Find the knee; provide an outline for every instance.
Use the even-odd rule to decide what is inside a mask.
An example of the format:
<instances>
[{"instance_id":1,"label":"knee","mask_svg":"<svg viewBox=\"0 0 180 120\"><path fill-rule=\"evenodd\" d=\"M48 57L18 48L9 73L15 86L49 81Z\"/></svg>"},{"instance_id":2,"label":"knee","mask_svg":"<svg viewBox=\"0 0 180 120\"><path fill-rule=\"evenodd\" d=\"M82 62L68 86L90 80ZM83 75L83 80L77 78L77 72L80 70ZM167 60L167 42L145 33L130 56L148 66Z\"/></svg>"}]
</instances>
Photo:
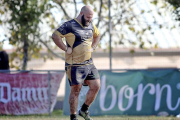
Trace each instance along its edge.
<instances>
[{"instance_id":1,"label":"knee","mask_svg":"<svg viewBox=\"0 0 180 120\"><path fill-rule=\"evenodd\" d=\"M71 90L70 96L71 95L75 95L75 96L79 95L80 91L81 91L81 87L77 86L75 88L74 86Z\"/></svg>"},{"instance_id":2,"label":"knee","mask_svg":"<svg viewBox=\"0 0 180 120\"><path fill-rule=\"evenodd\" d=\"M76 90L78 89L74 90L71 90L69 97L69 103L71 103L75 101L76 101L76 98L77 100L80 92L80 90Z\"/></svg>"},{"instance_id":3,"label":"knee","mask_svg":"<svg viewBox=\"0 0 180 120\"><path fill-rule=\"evenodd\" d=\"M96 85L96 89L98 89L99 90L101 86L101 84L99 83L97 84Z\"/></svg>"},{"instance_id":4,"label":"knee","mask_svg":"<svg viewBox=\"0 0 180 120\"><path fill-rule=\"evenodd\" d=\"M79 95L80 91L79 90L77 91L71 91L70 95L77 96Z\"/></svg>"},{"instance_id":5,"label":"knee","mask_svg":"<svg viewBox=\"0 0 180 120\"><path fill-rule=\"evenodd\" d=\"M93 89L94 90L99 91L99 90L101 86L100 84L97 84L93 86L89 89Z\"/></svg>"}]
</instances>

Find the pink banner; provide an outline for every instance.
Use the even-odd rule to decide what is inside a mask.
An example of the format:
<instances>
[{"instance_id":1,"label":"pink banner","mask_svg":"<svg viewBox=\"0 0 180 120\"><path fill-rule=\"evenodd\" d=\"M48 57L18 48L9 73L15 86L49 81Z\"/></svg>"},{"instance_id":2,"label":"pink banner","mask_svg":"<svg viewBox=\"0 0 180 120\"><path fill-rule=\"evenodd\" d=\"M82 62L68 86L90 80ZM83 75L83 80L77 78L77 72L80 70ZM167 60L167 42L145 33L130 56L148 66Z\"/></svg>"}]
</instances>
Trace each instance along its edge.
<instances>
[{"instance_id":1,"label":"pink banner","mask_svg":"<svg viewBox=\"0 0 180 120\"><path fill-rule=\"evenodd\" d=\"M16 115L33 114L41 114L48 113L49 107L49 101L48 90L49 92L48 85L48 74L44 74L26 73L10 74L6 74L0 73L0 114L12 114ZM52 111L56 102L56 98L59 87L64 74L63 72L59 73L51 73L50 77L51 79L50 84L51 82L51 111Z\"/></svg>"}]
</instances>

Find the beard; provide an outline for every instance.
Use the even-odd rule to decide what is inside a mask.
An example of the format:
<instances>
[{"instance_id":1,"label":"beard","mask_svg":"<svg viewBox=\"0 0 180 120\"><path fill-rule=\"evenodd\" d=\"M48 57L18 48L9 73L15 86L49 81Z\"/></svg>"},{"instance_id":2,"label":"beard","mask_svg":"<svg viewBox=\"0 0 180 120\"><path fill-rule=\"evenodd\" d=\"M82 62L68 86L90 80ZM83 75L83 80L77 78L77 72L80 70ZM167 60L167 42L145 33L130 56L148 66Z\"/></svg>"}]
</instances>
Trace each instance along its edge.
<instances>
[{"instance_id":1,"label":"beard","mask_svg":"<svg viewBox=\"0 0 180 120\"><path fill-rule=\"evenodd\" d=\"M91 21L86 21L84 17L84 14L81 18L82 25L88 27Z\"/></svg>"}]
</instances>

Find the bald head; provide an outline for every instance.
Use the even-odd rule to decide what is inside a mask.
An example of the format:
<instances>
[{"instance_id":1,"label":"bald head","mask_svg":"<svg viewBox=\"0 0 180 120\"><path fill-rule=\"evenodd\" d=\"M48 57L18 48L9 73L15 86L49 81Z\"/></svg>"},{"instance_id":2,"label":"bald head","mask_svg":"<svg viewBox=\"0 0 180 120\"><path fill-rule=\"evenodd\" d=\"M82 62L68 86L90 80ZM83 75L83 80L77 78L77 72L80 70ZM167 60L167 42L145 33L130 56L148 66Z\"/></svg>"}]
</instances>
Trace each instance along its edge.
<instances>
[{"instance_id":1,"label":"bald head","mask_svg":"<svg viewBox=\"0 0 180 120\"><path fill-rule=\"evenodd\" d=\"M85 13L89 13L93 14L93 9L88 5L84 6L83 6L81 10L81 12Z\"/></svg>"},{"instance_id":2,"label":"bald head","mask_svg":"<svg viewBox=\"0 0 180 120\"><path fill-rule=\"evenodd\" d=\"M83 26L89 26L90 22L91 23L93 16L93 9L88 5L84 6L83 6L78 17L77 18L78 21L82 23Z\"/></svg>"}]
</instances>

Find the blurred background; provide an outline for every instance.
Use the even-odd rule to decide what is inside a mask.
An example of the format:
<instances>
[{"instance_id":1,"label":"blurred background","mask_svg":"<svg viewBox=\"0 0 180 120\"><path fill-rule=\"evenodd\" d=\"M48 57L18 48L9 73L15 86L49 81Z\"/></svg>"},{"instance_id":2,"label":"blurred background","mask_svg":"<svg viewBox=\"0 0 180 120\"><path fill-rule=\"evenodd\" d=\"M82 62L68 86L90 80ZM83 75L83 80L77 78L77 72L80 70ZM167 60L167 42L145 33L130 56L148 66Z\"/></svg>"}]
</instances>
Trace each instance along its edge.
<instances>
[{"instance_id":1,"label":"blurred background","mask_svg":"<svg viewBox=\"0 0 180 120\"><path fill-rule=\"evenodd\" d=\"M93 60L98 69L136 69L159 68L180 68L180 60L179 56L180 50L180 34L179 23L180 19L179 8L180 2L176 0L164 0L160 1L154 0L62 0L20 0L2 0L0 3L0 50L5 50L9 56L10 69L29 70L64 70L64 52L55 46L51 38L52 33L62 24L66 21L75 18L79 13L82 6L89 5L94 9L94 16L93 21L99 29L102 36L99 46L93 54Z\"/></svg>"},{"instance_id":2,"label":"blurred background","mask_svg":"<svg viewBox=\"0 0 180 120\"><path fill-rule=\"evenodd\" d=\"M9 62L10 70L64 70L64 52L55 46L51 38L52 33L62 24L66 21L77 17L82 6L89 5L94 9L94 14L93 21L101 33L101 40L99 45L93 55L92 54L94 63L98 69L134 69L169 68L180 68L180 13L180 0L0 0L0 51L5 50L9 56ZM64 90L65 82L63 80L60 88ZM58 94L63 96L65 92L61 91Z\"/></svg>"}]
</instances>

